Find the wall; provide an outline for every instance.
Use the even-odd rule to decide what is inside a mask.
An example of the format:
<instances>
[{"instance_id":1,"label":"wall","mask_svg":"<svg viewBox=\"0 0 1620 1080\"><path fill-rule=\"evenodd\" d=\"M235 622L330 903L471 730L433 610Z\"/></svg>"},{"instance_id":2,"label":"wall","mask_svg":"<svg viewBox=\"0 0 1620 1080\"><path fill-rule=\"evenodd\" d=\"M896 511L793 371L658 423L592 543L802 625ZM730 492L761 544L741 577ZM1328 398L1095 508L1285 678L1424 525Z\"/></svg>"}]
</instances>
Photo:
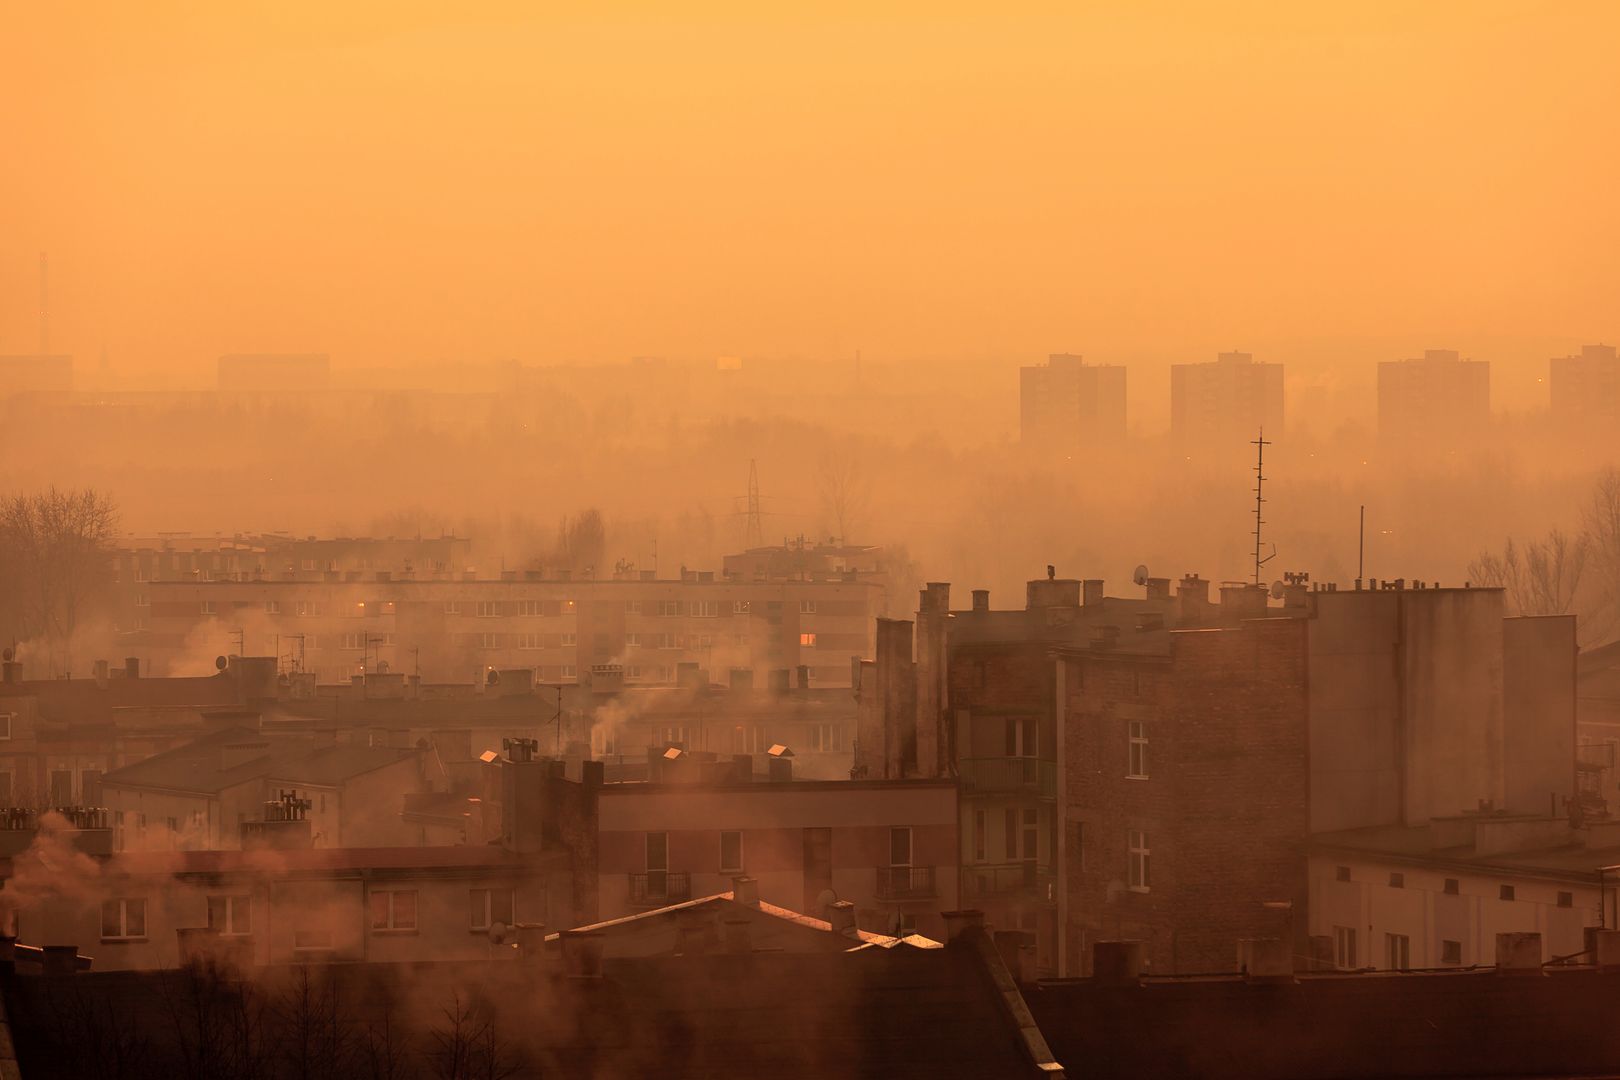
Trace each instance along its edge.
<instances>
[{"instance_id":1,"label":"wall","mask_svg":"<svg viewBox=\"0 0 1620 1080\"><path fill-rule=\"evenodd\" d=\"M1504 745L1506 809L1519 813L1563 812L1564 800L1573 795L1576 734L1576 621L1574 616L1549 616L1529 618L1511 618L1504 621Z\"/></svg>"}]
</instances>

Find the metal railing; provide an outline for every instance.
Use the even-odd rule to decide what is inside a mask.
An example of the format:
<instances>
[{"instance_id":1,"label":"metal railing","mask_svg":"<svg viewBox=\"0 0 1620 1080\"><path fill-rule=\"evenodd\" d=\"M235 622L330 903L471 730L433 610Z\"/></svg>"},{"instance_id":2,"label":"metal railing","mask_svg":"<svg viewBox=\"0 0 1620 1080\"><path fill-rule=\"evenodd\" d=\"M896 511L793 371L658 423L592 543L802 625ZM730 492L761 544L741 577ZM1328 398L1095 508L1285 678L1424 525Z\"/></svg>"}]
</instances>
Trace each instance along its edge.
<instances>
[{"instance_id":1,"label":"metal railing","mask_svg":"<svg viewBox=\"0 0 1620 1080\"><path fill-rule=\"evenodd\" d=\"M1001 864L972 864L961 867L964 898L1022 897L1039 900L1054 899L1055 877L1050 868L1031 860Z\"/></svg>"},{"instance_id":2,"label":"metal railing","mask_svg":"<svg viewBox=\"0 0 1620 1080\"><path fill-rule=\"evenodd\" d=\"M881 866L876 868L876 885L875 894L878 899L890 901L900 900L931 899L937 896L935 868L931 866Z\"/></svg>"},{"instance_id":3,"label":"metal railing","mask_svg":"<svg viewBox=\"0 0 1620 1080\"><path fill-rule=\"evenodd\" d=\"M629 874L630 904L655 907L684 902L691 899L690 874L665 871L648 871Z\"/></svg>"},{"instance_id":4,"label":"metal railing","mask_svg":"<svg viewBox=\"0 0 1620 1080\"><path fill-rule=\"evenodd\" d=\"M1026 793L1045 798L1055 797L1056 785L1056 762L1030 757L999 757L995 758L973 758L961 760L958 767L962 787L969 792Z\"/></svg>"}]
</instances>

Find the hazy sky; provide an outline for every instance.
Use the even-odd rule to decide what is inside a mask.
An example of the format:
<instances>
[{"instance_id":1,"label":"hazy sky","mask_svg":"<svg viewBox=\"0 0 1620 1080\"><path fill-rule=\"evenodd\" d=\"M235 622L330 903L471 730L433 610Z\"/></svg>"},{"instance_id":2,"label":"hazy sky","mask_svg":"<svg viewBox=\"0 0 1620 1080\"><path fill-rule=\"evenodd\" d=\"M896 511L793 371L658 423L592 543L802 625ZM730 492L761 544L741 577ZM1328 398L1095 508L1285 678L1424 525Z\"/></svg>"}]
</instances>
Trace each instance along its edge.
<instances>
[{"instance_id":1,"label":"hazy sky","mask_svg":"<svg viewBox=\"0 0 1620 1080\"><path fill-rule=\"evenodd\" d=\"M543 5L30 3L8 0L0 49L0 353L37 348L37 255L51 253L54 347L91 363L104 345L118 369L202 373L222 351L328 350L343 365L512 357L537 361L729 354L1026 360L1057 349L1154 364L1240 346L1302 367L1404 356L1437 346L1520 364L1620 333L1620 4L1342 2L984 5L980 13L820 4L793 15L781 5Z\"/></svg>"}]
</instances>

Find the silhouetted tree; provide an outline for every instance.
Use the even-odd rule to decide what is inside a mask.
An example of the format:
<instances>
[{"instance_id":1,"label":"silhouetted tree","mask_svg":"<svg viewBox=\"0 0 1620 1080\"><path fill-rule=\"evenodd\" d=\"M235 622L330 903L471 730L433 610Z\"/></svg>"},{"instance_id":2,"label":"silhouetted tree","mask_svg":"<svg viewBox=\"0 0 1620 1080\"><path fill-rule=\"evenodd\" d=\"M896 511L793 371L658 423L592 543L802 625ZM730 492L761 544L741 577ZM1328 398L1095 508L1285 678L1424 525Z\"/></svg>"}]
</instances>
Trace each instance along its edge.
<instances>
[{"instance_id":1,"label":"silhouetted tree","mask_svg":"<svg viewBox=\"0 0 1620 1080\"><path fill-rule=\"evenodd\" d=\"M41 646L53 668L65 661L71 664L70 642L84 615L98 601L106 601L112 578L110 551L118 514L110 498L90 488L66 491L52 487L41 493L13 495L0 500L0 595L8 605L13 635Z\"/></svg>"}]
</instances>

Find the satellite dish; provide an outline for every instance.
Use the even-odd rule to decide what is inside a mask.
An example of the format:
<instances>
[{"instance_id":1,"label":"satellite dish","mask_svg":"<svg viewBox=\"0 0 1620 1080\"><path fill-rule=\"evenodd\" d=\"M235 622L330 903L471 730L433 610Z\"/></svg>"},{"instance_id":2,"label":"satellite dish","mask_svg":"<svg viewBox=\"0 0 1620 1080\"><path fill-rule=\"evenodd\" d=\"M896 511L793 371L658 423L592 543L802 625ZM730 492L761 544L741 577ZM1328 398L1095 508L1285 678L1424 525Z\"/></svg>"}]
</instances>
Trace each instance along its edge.
<instances>
[{"instance_id":1,"label":"satellite dish","mask_svg":"<svg viewBox=\"0 0 1620 1080\"><path fill-rule=\"evenodd\" d=\"M504 922L496 921L489 926L487 933L490 943L496 945L506 944L511 929Z\"/></svg>"},{"instance_id":2,"label":"satellite dish","mask_svg":"<svg viewBox=\"0 0 1620 1080\"><path fill-rule=\"evenodd\" d=\"M4 661L9 662L14 659L14 649L10 647L6 647L3 651L3 657Z\"/></svg>"},{"instance_id":3,"label":"satellite dish","mask_svg":"<svg viewBox=\"0 0 1620 1080\"><path fill-rule=\"evenodd\" d=\"M1270 597L1274 599L1282 599L1285 594L1285 587L1283 581L1277 580L1272 583L1269 592Z\"/></svg>"},{"instance_id":4,"label":"satellite dish","mask_svg":"<svg viewBox=\"0 0 1620 1080\"><path fill-rule=\"evenodd\" d=\"M1133 583L1138 586L1143 586L1147 583L1149 575L1148 567L1144 564L1139 564L1133 572Z\"/></svg>"},{"instance_id":5,"label":"satellite dish","mask_svg":"<svg viewBox=\"0 0 1620 1080\"><path fill-rule=\"evenodd\" d=\"M228 662L227 657L223 655L218 655L214 662L216 670L223 671L228 667Z\"/></svg>"},{"instance_id":6,"label":"satellite dish","mask_svg":"<svg viewBox=\"0 0 1620 1080\"><path fill-rule=\"evenodd\" d=\"M491 686L499 685L500 677L498 670L491 669L487 672L486 679L486 685Z\"/></svg>"}]
</instances>

